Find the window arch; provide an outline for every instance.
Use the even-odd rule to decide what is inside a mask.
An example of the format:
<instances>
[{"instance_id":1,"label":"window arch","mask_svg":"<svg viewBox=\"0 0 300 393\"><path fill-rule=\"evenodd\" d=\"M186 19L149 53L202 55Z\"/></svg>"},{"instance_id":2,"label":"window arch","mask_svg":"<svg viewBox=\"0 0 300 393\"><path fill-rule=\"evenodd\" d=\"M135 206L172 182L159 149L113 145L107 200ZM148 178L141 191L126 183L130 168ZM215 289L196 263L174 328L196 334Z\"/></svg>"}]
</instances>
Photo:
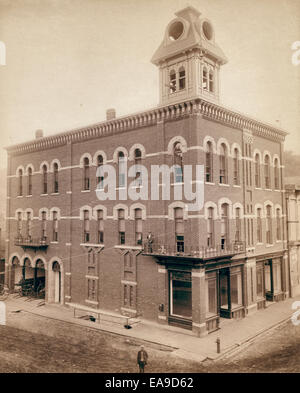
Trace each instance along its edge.
<instances>
[{"instance_id":1,"label":"window arch","mask_svg":"<svg viewBox=\"0 0 300 393\"><path fill-rule=\"evenodd\" d=\"M240 183L240 177L239 160L239 152L237 148L235 148L233 154L233 181L234 185L239 185Z\"/></svg>"},{"instance_id":2,"label":"window arch","mask_svg":"<svg viewBox=\"0 0 300 393\"><path fill-rule=\"evenodd\" d=\"M48 169L46 164L45 163L42 167L42 192L43 194L47 194L48 190Z\"/></svg>"},{"instance_id":3,"label":"window arch","mask_svg":"<svg viewBox=\"0 0 300 393\"><path fill-rule=\"evenodd\" d=\"M23 169L19 169L18 174L18 196L22 196L23 194Z\"/></svg>"},{"instance_id":4,"label":"window arch","mask_svg":"<svg viewBox=\"0 0 300 393\"><path fill-rule=\"evenodd\" d=\"M256 153L255 158L255 187L258 188L259 188L261 184L260 173L260 157L258 153Z\"/></svg>"},{"instance_id":5,"label":"window arch","mask_svg":"<svg viewBox=\"0 0 300 393\"><path fill-rule=\"evenodd\" d=\"M58 164L56 161L53 165L53 191L54 193L58 193L59 191L58 174L58 168L59 170Z\"/></svg>"},{"instance_id":6,"label":"window arch","mask_svg":"<svg viewBox=\"0 0 300 393\"><path fill-rule=\"evenodd\" d=\"M274 188L277 190L279 190L280 186L279 179L279 162L277 158L275 158L274 163Z\"/></svg>"},{"instance_id":7,"label":"window arch","mask_svg":"<svg viewBox=\"0 0 300 393\"><path fill-rule=\"evenodd\" d=\"M184 90L186 86L186 76L185 69L182 65L179 69L179 90Z\"/></svg>"},{"instance_id":8,"label":"window arch","mask_svg":"<svg viewBox=\"0 0 300 393\"><path fill-rule=\"evenodd\" d=\"M211 141L208 141L206 145L206 171L205 178L206 182L213 182L213 146Z\"/></svg>"},{"instance_id":9,"label":"window arch","mask_svg":"<svg viewBox=\"0 0 300 393\"><path fill-rule=\"evenodd\" d=\"M169 79L170 77L170 93L172 93L176 92L177 88L176 77L176 73L174 69L173 68L170 72Z\"/></svg>"},{"instance_id":10,"label":"window arch","mask_svg":"<svg viewBox=\"0 0 300 393\"><path fill-rule=\"evenodd\" d=\"M175 183L182 183L183 181L183 154L181 144L180 142L175 142L173 148L173 163L175 166Z\"/></svg>"},{"instance_id":11,"label":"window arch","mask_svg":"<svg viewBox=\"0 0 300 393\"><path fill-rule=\"evenodd\" d=\"M265 187L266 189L270 189L271 185L270 184L270 159L269 155L266 155L264 159L264 167L265 183Z\"/></svg>"},{"instance_id":12,"label":"window arch","mask_svg":"<svg viewBox=\"0 0 300 393\"><path fill-rule=\"evenodd\" d=\"M219 180L220 184L227 184L227 159L228 153L226 145L223 142L220 146L220 171Z\"/></svg>"},{"instance_id":13,"label":"window arch","mask_svg":"<svg viewBox=\"0 0 300 393\"><path fill-rule=\"evenodd\" d=\"M85 157L83 161L83 189L86 190L90 190L90 161L88 157Z\"/></svg>"}]
</instances>

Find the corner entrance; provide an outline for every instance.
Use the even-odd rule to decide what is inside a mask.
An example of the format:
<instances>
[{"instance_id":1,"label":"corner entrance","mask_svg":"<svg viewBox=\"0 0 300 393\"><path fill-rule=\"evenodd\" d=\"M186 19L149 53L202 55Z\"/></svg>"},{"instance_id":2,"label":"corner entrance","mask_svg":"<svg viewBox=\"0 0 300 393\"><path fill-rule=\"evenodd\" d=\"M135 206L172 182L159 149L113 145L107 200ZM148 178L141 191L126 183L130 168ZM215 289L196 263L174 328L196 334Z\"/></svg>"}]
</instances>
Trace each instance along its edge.
<instances>
[{"instance_id":1,"label":"corner entrance","mask_svg":"<svg viewBox=\"0 0 300 393\"><path fill-rule=\"evenodd\" d=\"M170 292L169 296L170 302L170 308L169 323L177 326L191 328L192 324L192 290L191 273L182 271L169 271Z\"/></svg>"}]
</instances>

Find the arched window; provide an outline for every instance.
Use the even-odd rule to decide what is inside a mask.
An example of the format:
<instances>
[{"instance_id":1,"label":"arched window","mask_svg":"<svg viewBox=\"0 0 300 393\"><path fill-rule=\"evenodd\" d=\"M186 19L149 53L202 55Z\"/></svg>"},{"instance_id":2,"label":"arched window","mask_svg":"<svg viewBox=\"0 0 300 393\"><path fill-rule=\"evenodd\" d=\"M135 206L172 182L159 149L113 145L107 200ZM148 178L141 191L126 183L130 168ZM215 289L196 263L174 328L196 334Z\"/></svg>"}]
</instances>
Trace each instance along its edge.
<instances>
[{"instance_id":1,"label":"arched window","mask_svg":"<svg viewBox=\"0 0 300 393\"><path fill-rule=\"evenodd\" d=\"M268 155L266 155L264 161L264 165L265 183L265 187L266 189L270 189L270 159Z\"/></svg>"},{"instance_id":2,"label":"arched window","mask_svg":"<svg viewBox=\"0 0 300 393\"><path fill-rule=\"evenodd\" d=\"M213 247L214 245L214 218L213 220L214 214L214 209L213 207L209 207L208 210L207 229L207 246L209 247Z\"/></svg>"},{"instance_id":3,"label":"arched window","mask_svg":"<svg viewBox=\"0 0 300 393\"><path fill-rule=\"evenodd\" d=\"M101 169L100 169L103 165L103 157L102 155L98 155L97 160L97 174L96 178L97 184L97 189L103 189L104 187L104 177L100 172Z\"/></svg>"},{"instance_id":4,"label":"arched window","mask_svg":"<svg viewBox=\"0 0 300 393\"><path fill-rule=\"evenodd\" d=\"M46 165L43 165L42 170L42 179L43 183L42 184L42 192L43 194L47 194L48 190L47 186L48 186L47 180L48 176L48 172L47 167Z\"/></svg>"},{"instance_id":5,"label":"arched window","mask_svg":"<svg viewBox=\"0 0 300 393\"><path fill-rule=\"evenodd\" d=\"M258 152L255 156L255 187L258 188L259 188L261 183L260 178L260 158Z\"/></svg>"},{"instance_id":6,"label":"arched window","mask_svg":"<svg viewBox=\"0 0 300 393\"><path fill-rule=\"evenodd\" d=\"M31 223L32 219L31 212L27 212L26 233L26 235L27 239L31 239L31 234L32 236L31 231L32 227Z\"/></svg>"},{"instance_id":7,"label":"arched window","mask_svg":"<svg viewBox=\"0 0 300 393\"><path fill-rule=\"evenodd\" d=\"M137 245L141 245L143 236L142 235L142 210L139 208L138 208L134 210L135 216L135 237L136 243Z\"/></svg>"},{"instance_id":8,"label":"arched window","mask_svg":"<svg viewBox=\"0 0 300 393\"><path fill-rule=\"evenodd\" d=\"M262 243L262 209L260 208L258 209L257 210L257 241L258 243Z\"/></svg>"},{"instance_id":9,"label":"arched window","mask_svg":"<svg viewBox=\"0 0 300 393\"><path fill-rule=\"evenodd\" d=\"M226 249L228 245L228 223L229 225L228 217L228 204L225 203L221 205L221 249Z\"/></svg>"},{"instance_id":10,"label":"arched window","mask_svg":"<svg viewBox=\"0 0 300 393\"><path fill-rule=\"evenodd\" d=\"M118 183L119 187L125 187L126 183L125 182L125 157L123 152L119 152L118 155Z\"/></svg>"},{"instance_id":11,"label":"arched window","mask_svg":"<svg viewBox=\"0 0 300 393\"><path fill-rule=\"evenodd\" d=\"M176 142L174 145L173 154L175 169L175 183L182 183L183 181L183 155L181 146L180 142Z\"/></svg>"},{"instance_id":12,"label":"arched window","mask_svg":"<svg viewBox=\"0 0 300 393\"><path fill-rule=\"evenodd\" d=\"M280 209L276 209L276 240L278 241L282 240L281 229L281 218Z\"/></svg>"},{"instance_id":13,"label":"arched window","mask_svg":"<svg viewBox=\"0 0 300 393\"><path fill-rule=\"evenodd\" d=\"M176 83L176 74L175 70L171 70L170 73L170 93L172 93L176 92L177 88Z\"/></svg>"},{"instance_id":14,"label":"arched window","mask_svg":"<svg viewBox=\"0 0 300 393\"><path fill-rule=\"evenodd\" d=\"M186 85L186 76L184 67L180 67L179 72L179 90L181 90L185 89Z\"/></svg>"},{"instance_id":15,"label":"arched window","mask_svg":"<svg viewBox=\"0 0 300 393\"><path fill-rule=\"evenodd\" d=\"M219 180L220 184L227 184L227 148L225 144L223 142L220 147L220 173Z\"/></svg>"},{"instance_id":16,"label":"arched window","mask_svg":"<svg viewBox=\"0 0 300 393\"><path fill-rule=\"evenodd\" d=\"M241 210L238 206L238 208L236 208L236 213L235 224L236 228L235 235L235 241L240 242L241 240Z\"/></svg>"},{"instance_id":17,"label":"arched window","mask_svg":"<svg viewBox=\"0 0 300 393\"><path fill-rule=\"evenodd\" d=\"M30 166L28 169L28 195L32 195L32 169Z\"/></svg>"},{"instance_id":18,"label":"arched window","mask_svg":"<svg viewBox=\"0 0 300 393\"><path fill-rule=\"evenodd\" d=\"M141 150L137 148L134 152L134 162L136 166L141 166L142 154ZM136 173L135 182L136 186L141 186L142 184L142 174L136 167Z\"/></svg>"},{"instance_id":19,"label":"arched window","mask_svg":"<svg viewBox=\"0 0 300 393\"><path fill-rule=\"evenodd\" d=\"M181 208L176 208L174 209L175 227L175 234L176 248L177 252L184 252L184 226L183 213L183 209Z\"/></svg>"},{"instance_id":20,"label":"arched window","mask_svg":"<svg viewBox=\"0 0 300 393\"><path fill-rule=\"evenodd\" d=\"M98 233L98 242L99 244L103 244L104 240L104 223L103 210L97 210L97 215Z\"/></svg>"},{"instance_id":21,"label":"arched window","mask_svg":"<svg viewBox=\"0 0 300 393\"><path fill-rule=\"evenodd\" d=\"M46 211L42 211L42 215L41 230L41 240L45 241L47 237L47 232L46 234L47 227L46 229L47 225L47 215Z\"/></svg>"},{"instance_id":22,"label":"arched window","mask_svg":"<svg viewBox=\"0 0 300 393\"><path fill-rule=\"evenodd\" d=\"M280 187L279 180L279 163L277 157L274 162L274 187L277 191Z\"/></svg>"},{"instance_id":23,"label":"arched window","mask_svg":"<svg viewBox=\"0 0 300 393\"><path fill-rule=\"evenodd\" d=\"M84 210L83 213L83 221L84 219L83 226L83 239L84 243L88 243L90 240L90 213L88 210Z\"/></svg>"},{"instance_id":24,"label":"arched window","mask_svg":"<svg viewBox=\"0 0 300 393\"><path fill-rule=\"evenodd\" d=\"M207 142L206 159L206 182L213 182L213 147L211 141Z\"/></svg>"},{"instance_id":25,"label":"arched window","mask_svg":"<svg viewBox=\"0 0 300 393\"><path fill-rule=\"evenodd\" d=\"M119 209L118 212L118 223L119 239L119 243L120 245L125 244L125 213L124 209Z\"/></svg>"},{"instance_id":26,"label":"arched window","mask_svg":"<svg viewBox=\"0 0 300 393\"><path fill-rule=\"evenodd\" d=\"M54 193L58 193L59 192L58 175L58 164L56 163L54 163L53 168L53 191Z\"/></svg>"},{"instance_id":27,"label":"arched window","mask_svg":"<svg viewBox=\"0 0 300 393\"><path fill-rule=\"evenodd\" d=\"M21 196L23 195L23 170L21 169L19 169L18 176L19 183L18 190L18 195Z\"/></svg>"},{"instance_id":28,"label":"arched window","mask_svg":"<svg viewBox=\"0 0 300 393\"><path fill-rule=\"evenodd\" d=\"M84 159L84 173L83 186L84 190L90 190L90 165L89 160L86 156Z\"/></svg>"},{"instance_id":29,"label":"arched window","mask_svg":"<svg viewBox=\"0 0 300 393\"><path fill-rule=\"evenodd\" d=\"M209 74L209 91L212 92L214 91L214 75L212 71L210 71Z\"/></svg>"},{"instance_id":30,"label":"arched window","mask_svg":"<svg viewBox=\"0 0 300 393\"><path fill-rule=\"evenodd\" d=\"M17 238L21 238L22 236L22 212L18 212L17 215Z\"/></svg>"},{"instance_id":31,"label":"arched window","mask_svg":"<svg viewBox=\"0 0 300 393\"><path fill-rule=\"evenodd\" d=\"M267 205L266 208L266 243L268 244L272 244L272 218L271 213L272 209L270 205Z\"/></svg>"},{"instance_id":32,"label":"arched window","mask_svg":"<svg viewBox=\"0 0 300 393\"><path fill-rule=\"evenodd\" d=\"M57 211L53 211L53 229L52 234L53 242L58 242L58 215Z\"/></svg>"},{"instance_id":33,"label":"arched window","mask_svg":"<svg viewBox=\"0 0 300 393\"><path fill-rule=\"evenodd\" d=\"M233 181L234 185L239 185L240 183L239 165L239 152L237 148L234 149L233 165L234 169L233 167L234 174L233 172Z\"/></svg>"},{"instance_id":34,"label":"arched window","mask_svg":"<svg viewBox=\"0 0 300 393\"><path fill-rule=\"evenodd\" d=\"M207 90L208 92L208 73L206 68L204 66L202 76L202 86L203 90Z\"/></svg>"}]
</instances>

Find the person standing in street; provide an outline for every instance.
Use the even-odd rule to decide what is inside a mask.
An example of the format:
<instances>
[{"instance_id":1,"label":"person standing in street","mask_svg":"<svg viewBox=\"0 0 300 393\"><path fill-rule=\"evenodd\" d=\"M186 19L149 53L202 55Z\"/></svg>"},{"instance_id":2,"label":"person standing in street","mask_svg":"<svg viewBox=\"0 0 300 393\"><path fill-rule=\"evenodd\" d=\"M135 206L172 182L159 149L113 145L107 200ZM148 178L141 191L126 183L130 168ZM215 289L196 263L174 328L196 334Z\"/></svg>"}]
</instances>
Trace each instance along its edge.
<instances>
[{"instance_id":1,"label":"person standing in street","mask_svg":"<svg viewBox=\"0 0 300 393\"><path fill-rule=\"evenodd\" d=\"M139 366L139 371L140 373L144 373L145 364L146 366L147 364L148 359L148 355L147 353L144 349L144 347L145 346L141 345L140 350L138 353L137 358L137 362Z\"/></svg>"}]
</instances>

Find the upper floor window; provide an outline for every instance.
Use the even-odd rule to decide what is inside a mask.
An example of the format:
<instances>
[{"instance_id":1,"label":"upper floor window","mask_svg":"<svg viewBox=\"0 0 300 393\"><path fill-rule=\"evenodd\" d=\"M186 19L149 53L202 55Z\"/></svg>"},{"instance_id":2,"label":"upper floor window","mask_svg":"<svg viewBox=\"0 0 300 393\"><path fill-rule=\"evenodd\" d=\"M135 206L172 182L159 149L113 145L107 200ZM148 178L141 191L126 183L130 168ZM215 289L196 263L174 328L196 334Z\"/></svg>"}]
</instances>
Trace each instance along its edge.
<instances>
[{"instance_id":1,"label":"upper floor window","mask_svg":"<svg viewBox=\"0 0 300 393\"><path fill-rule=\"evenodd\" d=\"M260 208L258 209L257 210L257 241L258 243L262 243L262 209Z\"/></svg>"},{"instance_id":2,"label":"upper floor window","mask_svg":"<svg viewBox=\"0 0 300 393\"><path fill-rule=\"evenodd\" d=\"M98 243L101 244L104 242L104 223L103 210L98 210L97 212L97 216L98 234Z\"/></svg>"},{"instance_id":3,"label":"upper floor window","mask_svg":"<svg viewBox=\"0 0 300 393\"><path fill-rule=\"evenodd\" d=\"M46 222L47 218L47 214L44 210L42 213L41 233L41 236L42 240L45 240L47 236L46 232L47 220Z\"/></svg>"},{"instance_id":4,"label":"upper floor window","mask_svg":"<svg viewBox=\"0 0 300 393\"><path fill-rule=\"evenodd\" d=\"M118 183L119 187L125 187L125 177L126 173L125 169L125 157L123 152L119 152L118 155Z\"/></svg>"},{"instance_id":5,"label":"upper floor window","mask_svg":"<svg viewBox=\"0 0 300 393\"><path fill-rule=\"evenodd\" d=\"M90 223L89 212L88 210L84 210L83 214L84 222L84 240L83 238L84 243L88 243L90 240Z\"/></svg>"},{"instance_id":6,"label":"upper floor window","mask_svg":"<svg viewBox=\"0 0 300 393\"><path fill-rule=\"evenodd\" d=\"M280 187L279 180L279 163L277 157L274 162L274 187L277 191Z\"/></svg>"},{"instance_id":7,"label":"upper floor window","mask_svg":"<svg viewBox=\"0 0 300 393\"><path fill-rule=\"evenodd\" d=\"M58 214L55 210L53 213L53 241L56 242L58 241Z\"/></svg>"},{"instance_id":8,"label":"upper floor window","mask_svg":"<svg viewBox=\"0 0 300 393\"><path fill-rule=\"evenodd\" d=\"M90 190L90 163L88 158L86 156L84 159L84 175L83 184L84 190Z\"/></svg>"},{"instance_id":9,"label":"upper floor window","mask_svg":"<svg viewBox=\"0 0 300 393\"><path fill-rule=\"evenodd\" d=\"M32 169L30 166L28 169L28 195L32 195Z\"/></svg>"},{"instance_id":10,"label":"upper floor window","mask_svg":"<svg viewBox=\"0 0 300 393\"><path fill-rule=\"evenodd\" d=\"M48 173L47 166L45 165L43 165L42 170L42 174L43 178L42 179L43 183L42 184L42 192L43 194L47 194L48 190L47 188L48 184L47 180L48 178Z\"/></svg>"},{"instance_id":11,"label":"upper floor window","mask_svg":"<svg viewBox=\"0 0 300 393\"><path fill-rule=\"evenodd\" d=\"M235 221L236 221L235 225L236 227L235 236L235 241L240 242L241 240L241 210L240 208L236 208L236 216Z\"/></svg>"},{"instance_id":12,"label":"upper floor window","mask_svg":"<svg viewBox=\"0 0 300 393\"><path fill-rule=\"evenodd\" d=\"M203 69L202 78L202 85L203 89L208 91L208 73L206 68Z\"/></svg>"},{"instance_id":13,"label":"upper floor window","mask_svg":"<svg viewBox=\"0 0 300 393\"><path fill-rule=\"evenodd\" d=\"M135 214L135 236L136 244L141 245L142 243L142 210L138 208L134 210Z\"/></svg>"},{"instance_id":14,"label":"upper floor window","mask_svg":"<svg viewBox=\"0 0 300 393\"><path fill-rule=\"evenodd\" d=\"M175 70L171 70L170 73L170 93L172 93L176 92L177 88L176 83L176 74Z\"/></svg>"},{"instance_id":15,"label":"upper floor window","mask_svg":"<svg viewBox=\"0 0 300 393\"><path fill-rule=\"evenodd\" d=\"M206 182L212 182L213 180L213 150L212 143L210 142L207 143L206 158L206 172L205 174L206 178Z\"/></svg>"},{"instance_id":16,"label":"upper floor window","mask_svg":"<svg viewBox=\"0 0 300 393\"><path fill-rule=\"evenodd\" d=\"M32 219L31 215L31 212L27 212L26 234L27 238L31 238L31 230L32 228L31 223L32 225L31 221Z\"/></svg>"},{"instance_id":17,"label":"upper floor window","mask_svg":"<svg viewBox=\"0 0 300 393\"><path fill-rule=\"evenodd\" d=\"M212 92L214 91L214 75L212 71L210 71L209 74L209 91Z\"/></svg>"},{"instance_id":18,"label":"upper floor window","mask_svg":"<svg viewBox=\"0 0 300 393\"><path fill-rule=\"evenodd\" d=\"M227 149L226 145L222 143L220 147L220 175L219 180L220 184L227 184Z\"/></svg>"},{"instance_id":19,"label":"upper floor window","mask_svg":"<svg viewBox=\"0 0 300 393\"><path fill-rule=\"evenodd\" d=\"M184 226L183 213L183 209L181 208L175 208L174 214L175 220L175 232L176 248L177 252L184 252Z\"/></svg>"},{"instance_id":20,"label":"upper floor window","mask_svg":"<svg viewBox=\"0 0 300 393\"><path fill-rule=\"evenodd\" d=\"M233 179L234 185L239 185L240 183L239 166L239 154L238 149L234 149L233 166L234 167L233 170L234 171L233 175Z\"/></svg>"},{"instance_id":21,"label":"upper floor window","mask_svg":"<svg viewBox=\"0 0 300 393\"><path fill-rule=\"evenodd\" d=\"M266 189L270 189L270 159L268 155L266 155L264 160L264 164L265 182L265 187Z\"/></svg>"},{"instance_id":22,"label":"upper floor window","mask_svg":"<svg viewBox=\"0 0 300 393\"><path fill-rule=\"evenodd\" d=\"M221 248L224 249L225 249L228 244L228 223L229 225L228 216L228 204L224 203L221 207Z\"/></svg>"},{"instance_id":23,"label":"upper floor window","mask_svg":"<svg viewBox=\"0 0 300 393\"><path fill-rule=\"evenodd\" d=\"M20 237L22 233L22 213L20 212L18 212L17 217L17 236Z\"/></svg>"},{"instance_id":24,"label":"upper floor window","mask_svg":"<svg viewBox=\"0 0 300 393\"><path fill-rule=\"evenodd\" d=\"M100 154L97 158L97 175L96 179L97 183L97 188L99 189L103 189L104 187L104 177L101 172L100 174L100 169L103 165L103 156L101 155Z\"/></svg>"},{"instance_id":25,"label":"upper floor window","mask_svg":"<svg viewBox=\"0 0 300 393\"><path fill-rule=\"evenodd\" d=\"M267 244L272 244L272 218L271 213L272 209L270 205L269 204L266 208L266 240Z\"/></svg>"},{"instance_id":26,"label":"upper floor window","mask_svg":"<svg viewBox=\"0 0 300 393\"><path fill-rule=\"evenodd\" d=\"M119 209L118 212L118 222L119 240L119 244L125 244L125 213L124 209Z\"/></svg>"},{"instance_id":27,"label":"upper floor window","mask_svg":"<svg viewBox=\"0 0 300 393\"><path fill-rule=\"evenodd\" d=\"M256 154L255 157L255 187L258 188L260 187L260 159L259 154Z\"/></svg>"},{"instance_id":28,"label":"upper floor window","mask_svg":"<svg viewBox=\"0 0 300 393\"><path fill-rule=\"evenodd\" d=\"M134 156L135 165L138 166L142 165L141 164L142 157L142 153L140 149L136 148L138 149L135 149ZM142 184L142 174L138 169L136 166L136 173L135 182L137 186L141 186Z\"/></svg>"},{"instance_id":29,"label":"upper floor window","mask_svg":"<svg viewBox=\"0 0 300 393\"><path fill-rule=\"evenodd\" d=\"M23 170L21 169L19 169L18 176L19 183L18 186L18 195L21 196L23 195Z\"/></svg>"},{"instance_id":30,"label":"upper floor window","mask_svg":"<svg viewBox=\"0 0 300 393\"><path fill-rule=\"evenodd\" d=\"M278 241L282 240L281 229L281 218L280 209L276 209L276 240Z\"/></svg>"},{"instance_id":31,"label":"upper floor window","mask_svg":"<svg viewBox=\"0 0 300 393\"><path fill-rule=\"evenodd\" d=\"M179 90L181 90L185 89L186 83L186 76L184 67L180 67L179 72Z\"/></svg>"},{"instance_id":32,"label":"upper floor window","mask_svg":"<svg viewBox=\"0 0 300 393\"><path fill-rule=\"evenodd\" d=\"M173 155L174 159L175 171L175 183L179 183L183 182L183 155L181 147L181 144L178 142L177 141L174 145Z\"/></svg>"},{"instance_id":33,"label":"upper floor window","mask_svg":"<svg viewBox=\"0 0 300 393\"><path fill-rule=\"evenodd\" d=\"M214 209L213 207L209 207L208 210L207 229L207 246L209 247L213 247L214 245L214 221L213 217L214 213Z\"/></svg>"},{"instance_id":34,"label":"upper floor window","mask_svg":"<svg viewBox=\"0 0 300 393\"><path fill-rule=\"evenodd\" d=\"M58 174L58 164L56 163L54 163L53 168L53 191L54 193L58 193L59 191Z\"/></svg>"}]
</instances>

